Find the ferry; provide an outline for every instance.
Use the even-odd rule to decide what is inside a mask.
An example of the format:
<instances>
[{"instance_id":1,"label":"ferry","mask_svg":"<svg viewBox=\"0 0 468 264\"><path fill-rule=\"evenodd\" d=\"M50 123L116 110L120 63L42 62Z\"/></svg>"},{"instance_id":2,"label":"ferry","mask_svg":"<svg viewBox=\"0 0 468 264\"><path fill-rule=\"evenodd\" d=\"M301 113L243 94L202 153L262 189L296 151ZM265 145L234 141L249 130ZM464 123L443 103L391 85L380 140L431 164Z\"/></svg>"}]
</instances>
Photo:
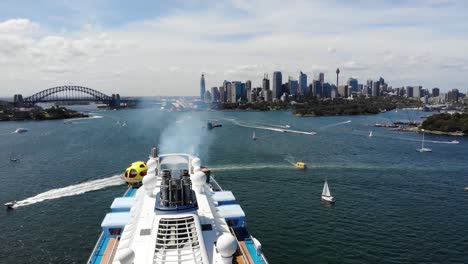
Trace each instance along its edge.
<instances>
[{"instance_id":1,"label":"ferry","mask_svg":"<svg viewBox=\"0 0 468 264\"><path fill-rule=\"evenodd\" d=\"M143 165L139 162L132 163L125 173L125 179L131 185L122 197L115 198L101 224L102 232L87 263L91 264L104 263L124 264L161 263L226 263L267 264L260 242L252 236L247 228L245 214L231 191L224 190L212 176L208 168L202 167L200 159L195 156L181 153L158 155L157 149L153 147L149 160ZM143 178L140 185L136 184L139 178Z\"/></svg>"},{"instance_id":2,"label":"ferry","mask_svg":"<svg viewBox=\"0 0 468 264\"><path fill-rule=\"evenodd\" d=\"M305 162L299 161L295 163L295 165L296 167L301 169L305 169L307 168L307 164Z\"/></svg>"}]
</instances>

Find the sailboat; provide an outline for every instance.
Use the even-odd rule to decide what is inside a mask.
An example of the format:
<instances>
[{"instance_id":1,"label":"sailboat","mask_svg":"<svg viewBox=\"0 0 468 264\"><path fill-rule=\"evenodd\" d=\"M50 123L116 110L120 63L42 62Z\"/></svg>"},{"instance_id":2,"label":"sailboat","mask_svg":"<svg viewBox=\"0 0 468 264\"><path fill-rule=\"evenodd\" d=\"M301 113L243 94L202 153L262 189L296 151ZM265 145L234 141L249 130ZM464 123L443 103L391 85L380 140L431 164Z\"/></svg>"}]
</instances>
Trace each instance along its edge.
<instances>
[{"instance_id":1,"label":"sailboat","mask_svg":"<svg viewBox=\"0 0 468 264\"><path fill-rule=\"evenodd\" d=\"M253 131L252 138L252 140L256 140L257 138L255 134L255 131Z\"/></svg>"},{"instance_id":2,"label":"sailboat","mask_svg":"<svg viewBox=\"0 0 468 264\"><path fill-rule=\"evenodd\" d=\"M421 148L416 150L420 152L422 153L423 152L432 152L432 149L424 147L424 138L425 134L424 133L424 129L420 130L422 131L423 135Z\"/></svg>"},{"instance_id":3,"label":"sailboat","mask_svg":"<svg viewBox=\"0 0 468 264\"><path fill-rule=\"evenodd\" d=\"M373 137L373 132L371 131L370 130L369 137Z\"/></svg>"},{"instance_id":4,"label":"sailboat","mask_svg":"<svg viewBox=\"0 0 468 264\"><path fill-rule=\"evenodd\" d=\"M332 196L331 195L328 185L327 179L326 178L324 185L321 198L323 201L331 203L334 203L335 201L334 197Z\"/></svg>"}]
</instances>

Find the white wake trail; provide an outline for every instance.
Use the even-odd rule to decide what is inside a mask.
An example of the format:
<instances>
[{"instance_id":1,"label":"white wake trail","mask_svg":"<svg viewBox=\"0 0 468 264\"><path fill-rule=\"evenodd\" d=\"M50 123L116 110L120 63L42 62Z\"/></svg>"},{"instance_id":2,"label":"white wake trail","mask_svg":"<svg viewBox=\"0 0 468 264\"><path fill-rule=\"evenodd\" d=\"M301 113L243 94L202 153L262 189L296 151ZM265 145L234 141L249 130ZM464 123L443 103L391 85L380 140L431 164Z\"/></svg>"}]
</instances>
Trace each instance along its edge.
<instances>
[{"instance_id":1,"label":"white wake trail","mask_svg":"<svg viewBox=\"0 0 468 264\"><path fill-rule=\"evenodd\" d=\"M108 187L120 185L125 184L120 174L109 177L101 179L89 181L65 187L61 188L54 189L41 193L37 195L17 202L14 206L15 208L29 205L41 202L47 200L57 199L59 198L78 195L88 192L103 189Z\"/></svg>"},{"instance_id":2,"label":"white wake trail","mask_svg":"<svg viewBox=\"0 0 468 264\"><path fill-rule=\"evenodd\" d=\"M242 123L234 119L226 119L239 126L245 127L258 129L265 130L273 131L278 132L283 132L300 134L311 135L315 135L318 133L314 132L301 131L288 129L283 129L272 127L261 126L253 124L246 123Z\"/></svg>"},{"instance_id":3,"label":"white wake trail","mask_svg":"<svg viewBox=\"0 0 468 264\"><path fill-rule=\"evenodd\" d=\"M342 122L328 125L321 127L321 129L331 127L340 125L345 124L351 123L352 122L351 120L347 120L347 121Z\"/></svg>"}]
</instances>

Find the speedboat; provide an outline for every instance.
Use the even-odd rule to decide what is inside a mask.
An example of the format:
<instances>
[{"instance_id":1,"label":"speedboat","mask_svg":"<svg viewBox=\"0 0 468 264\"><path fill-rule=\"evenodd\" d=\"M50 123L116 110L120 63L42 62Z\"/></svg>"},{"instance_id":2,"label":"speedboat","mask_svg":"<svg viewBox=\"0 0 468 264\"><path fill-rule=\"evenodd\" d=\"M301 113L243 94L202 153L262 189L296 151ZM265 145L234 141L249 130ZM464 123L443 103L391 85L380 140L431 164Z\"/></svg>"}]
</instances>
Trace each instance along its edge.
<instances>
[{"instance_id":1,"label":"speedboat","mask_svg":"<svg viewBox=\"0 0 468 264\"><path fill-rule=\"evenodd\" d=\"M454 144L459 144L460 142L456 140L452 140L451 143Z\"/></svg>"},{"instance_id":2,"label":"speedboat","mask_svg":"<svg viewBox=\"0 0 468 264\"><path fill-rule=\"evenodd\" d=\"M13 132L16 133L24 133L28 131L28 129L24 128L18 128Z\"/></svg>"},{"instance_id":3,"label":"speedboat","mask_svg":"<svg viewBox=\"0 0 468 264\"><path fill-rule=\"evenodd\" d=\"M307 168L307 164L305 162L299 161L295 163L295 165L296 167L301 169L305 169Z\"/></svg>"},{"instance_id":4,"label":"speedboat","mask_svg":"<svg viewBox=\"0 0 468 264\"><path fill-rule=\"evenodd\" d=\"M8 202L4 204L6 206L7 210L14 209L14 205L15 206L17 201L10 201L12 202Z\"/></svg>"}]
</instances>

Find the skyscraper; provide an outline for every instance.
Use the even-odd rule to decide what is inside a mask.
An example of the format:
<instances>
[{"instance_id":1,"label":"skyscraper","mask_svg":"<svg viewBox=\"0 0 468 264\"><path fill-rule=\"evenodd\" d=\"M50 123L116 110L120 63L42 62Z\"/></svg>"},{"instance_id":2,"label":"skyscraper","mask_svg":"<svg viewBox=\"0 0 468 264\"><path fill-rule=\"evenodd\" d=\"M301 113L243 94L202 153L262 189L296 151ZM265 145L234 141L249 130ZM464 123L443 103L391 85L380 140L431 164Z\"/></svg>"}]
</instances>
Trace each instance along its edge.
<instances>
[{"instance_id":1,"label":"skyscraper","mask_svg":"<svg viewBox=\"0 0 468 264\"><path fill-rule=\"evenodd\" d=\"M324 73L322 72L320 73L319 74L319 80L322 85L324 84Z\"/></svg>"},{"instance_id":2,"label":"skyscraper","mask_svg":"<svg viewBox=\"0 0 468 264\"><path fill-rule=\"evenodd\" d=\"M293 79L293 77L289 76L288 81L288 87L290 95L297 96L298 94L298 87L299 89L298 81Z\"/></svg>"},{"instance_id":3,"label":"skyscraper","mask_svg":"<svg viewBox=\"0 0 468 264\"><path fill-rule=\"evenodd\" d=\"M412 98L413 96L413 92L414 90L412 86L407 86L406 89L406 97Z\"/></svg>"},{"instance_id":4,"label":"skyscraper","mask_svg":"<svg viewBox=\"0 0 468 264\"><path fill-rule=\"evenodd\" d=\"M263 79L262 86L263 91L271 90L270 89L270 83L268 77L268 76L269 75L265 74Z\"/></svg>"},{"instance_id":5,"label":"skyscraper","mask_svg":"<svg viewBox=\"0 0 468 264\"><path fill-rule=\"evenodd\" d=\"M317 98L321 98L325 97L323 95L323 85L320 80L314 80L313 83L314 96L316 96Z\"/></svg>"},{"instance_id":6,"label":"skyscraper","mask_svg":"<svg viewBox=\"0 0 468 264\"><path fill-rule=\"evenodd\" d=\"M307 86L307 75L305 74L301 71L300 72L299 79L299 83L300 91L301 95L305 95L306 94Z\"/></svg>"},{"instance_id":7,"label":"skyscraper","mask_svg":"<svg viewBox=\"0 0 468 264\"><path fill-rule=\"evenodd\" d=\"M438 88L433 88L432 91L432 96L434 97L438 97L440 93L440 89Z\"/></svg>"},{"instance_id":8,"label":"skyscraper","mask_svg":"<svg viewBox=\"0 0 468 264\"><path fill-rule=\"evenodd\" d=\"M235 103L236 102L240 99L242 99L242 83L239 81L233 81L231 84L231 102Z\"/></svg>"},{"instance_id":9,"label":"skyscraper","mask_svg":"<svg viewBox=\"0 0 468 264\"><path fill-rule=\"evenodd\" d=\"M351 93L356 92L358 92L358 80L354 78L349 78L347 82L347 84L350 90L349 92Z\"/></svg>"},{"instance_id":10,"label":"skyscraper","mask_svg":"<svg viewBox=\"0 0 468 264\"><path fill-rule=\"evenodd\" d=\"M200 98L203 102L205 95L205 90L206 92L205 85L205 81L204 74L201 75L200 86Z\"/></svg>"},{"instance_id":11,"label":"skyscraper","mask_svg":"<svg viewBox=\"0 0 468 264\"><path fill-rule=\"evenodd\" d=\"M273 88L272 86L273 93L273 97L276 98L280 98L282 94L282 73L279 71L275 71L273 74Z\"/></svg>"},{"instance_id":12,"label":"skyscraper","mask_svg":"<svg viewBox=\"0 0 468 264\"><path fill-rule=\"evenodd\" d=\"M378 81L377 82L373 82L372 89L372 97L380 96L379 95L379 91L380 87L379 87L380 85Z\"/></svg>"}]
</instances>

